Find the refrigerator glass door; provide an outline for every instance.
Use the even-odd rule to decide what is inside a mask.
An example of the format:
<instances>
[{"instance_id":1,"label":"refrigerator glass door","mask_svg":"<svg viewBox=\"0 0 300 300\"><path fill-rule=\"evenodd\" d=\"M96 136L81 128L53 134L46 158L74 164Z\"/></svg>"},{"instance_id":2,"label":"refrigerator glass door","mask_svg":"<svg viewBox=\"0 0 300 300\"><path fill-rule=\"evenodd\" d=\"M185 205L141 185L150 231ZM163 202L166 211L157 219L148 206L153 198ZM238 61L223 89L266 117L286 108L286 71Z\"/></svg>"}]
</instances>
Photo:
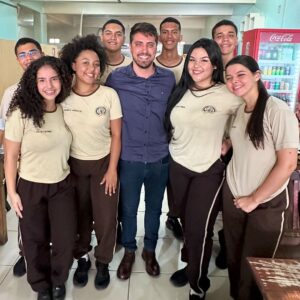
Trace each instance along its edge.
<instances>
[{"instance_id":1,"label":"refrigerator glass door","mask_svg":"<svg viewBox=\"0 0 300 300\"><path fill-rule=\"evenodd\" d=\"M287 103L293 111L295 108L299 77L300 55L300 44L296 43L282 43L260 42L258 52L258 61L262 74L262 79L270 95L273 95L287 102Z\"/></svg>"}]
</instances>

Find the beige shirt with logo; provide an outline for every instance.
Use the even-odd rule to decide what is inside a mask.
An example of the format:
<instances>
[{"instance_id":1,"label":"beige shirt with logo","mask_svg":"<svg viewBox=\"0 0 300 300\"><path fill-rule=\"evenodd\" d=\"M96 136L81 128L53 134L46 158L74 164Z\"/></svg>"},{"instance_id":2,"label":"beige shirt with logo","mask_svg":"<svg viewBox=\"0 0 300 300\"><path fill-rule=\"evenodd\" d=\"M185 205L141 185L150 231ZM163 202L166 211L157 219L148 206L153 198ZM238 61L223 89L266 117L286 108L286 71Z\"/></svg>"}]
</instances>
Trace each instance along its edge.
<instances>
[{"instance_id":1,"label":"beige shirt with logo","mask_svg":"<svg viewBox=\"0 0 300 300\"><path fill-rule=\"evenodd\" d=\"M185 57L183 55L181 61L178 65L170 67L162 64L161 64L156 57L154 63L158 66L162 67L166 69L168 69L173 72L175 77L176 83L176 85L179 81L181 77L183 70L185 61Z\"/></svg>"},{"instance_id":2,"label":"beige shirt with logo","mask_svg":"<svg viewBox=\"0 0 300 300\"><path fill-rule=\"evenodd\" d=\"M221 147L226 125L229 119L235 112L239 106L243 103L241 98L237 97L228 91L227 87L223 84L218 84L210 88L202 91L193 91L187 90L185 94L177 105L173 109L171 113L171 122L174 128L173 136L169 146L170 153L174 161L188 169L200 173L209 169L212 164L221 156Z\"/></svg>"},{"instance_id":3,"label":"beige shirt with logo","mask_svg":"<svg viewBox=\"0 0 300 300\"><path fill-rule=\"evenodd\" d=\"M78 95L72 91L71 94L62 104L64 111L65 122L66 122L72 133L73 137L70 156L83 160L97 160L104 157L110 153L111 141L110 121L122 117L121 107L118 95L112 88L101 85L95 92L87 96Z\"/></svg>"},{"instance_id":4,"label":"beige shirt with logo","mask_svg":"<svg viewBox=\"0 0 300 300\"><path fill-rule=\"evenodd\" d=\"M238 197L251 195L265 180L276 163L276 151L287 148L298 148L299 136L298 122L294 113L289 108L285 102L275 97L270 97L267 102L264 114L263 125L265 135L264 142L264 149L260 148L256 149L250 140L249 136L245 134L246 127L251 114L244 111L245 104L239 108L230 130L230 136L233 146L233 156L228 166L226 174L228 184L234 197ZM282 192L287 185L288 181L271 196L265 202L273 198Z\"/></svg>"},{"instance_id":5,"label":"beige shirt with logo","mask_svg":"<svg viewBox=\"0 0 300 300\"><path fill-rule=\"evenodd\" d=\"M100 79L100 82L103 86L106 82L107 78L112 71L120 67L123 67L129 65L132 61L132 59L131 58L124 55L124 59L123 60L120 64L114 65L107 64L106 67L106 68Z\"/></svg>"},{"instance_id":6,"label":"beige shirt with logo","mask_svg":"<svg viewBox=\"0 0 300 300\"><path fill-rule=\"evenodd\" d=\"M21 116L21 110L14 110L11 115L7 118L5 129L5 138L11 141L21 143L21 148L19 170L19 176L26 180L34 182L50 184L59 182L66 178L70 171L68 163L70 147L72 139L72 136L63 119L63 111L60 105L57 105L57 111L43 114L45 122L41 128L34 126L32 119L26 119Z\"/></svg>"}]
</instances>

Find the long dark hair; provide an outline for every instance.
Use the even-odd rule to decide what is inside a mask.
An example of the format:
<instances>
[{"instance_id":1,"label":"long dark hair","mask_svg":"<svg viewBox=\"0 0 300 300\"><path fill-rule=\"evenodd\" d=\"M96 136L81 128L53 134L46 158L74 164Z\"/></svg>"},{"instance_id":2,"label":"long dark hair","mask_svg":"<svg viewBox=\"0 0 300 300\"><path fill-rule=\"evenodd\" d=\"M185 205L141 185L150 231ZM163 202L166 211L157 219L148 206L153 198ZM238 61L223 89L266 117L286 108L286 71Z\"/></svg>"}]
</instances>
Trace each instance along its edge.
<instances>
[{"instance_id":1,"label":"long dark hair","mask_svg":"<svg viewBox=\"0 0 300 300\"><path fill-rule=\"evenodd\" d=\"M23 75L18 85L18 87L13 97L7 114L8 116L15 110L19 108L24 118L32 118L34 125L41 127L44 123L43 117L45 112L44 99L40 94L37 87L37 74L40 68L44 66L49 66L56 71L59 77L61 84L61 90L55 100L55 103L60 103L70 94L71 88L72 79L69 73L66 65L60 59L50 56L43 56L37 60L32 62L26 70Z\"/></svg>"},{"instance_id":2,"label":"long dark hair","mask_svg":"<svg viewBox=\"0 0 300 300\"><path fill-rule=\"evenodd\" d=\"M263 121L264 113L267 102L269 95L261 79L259 79L257 83L258 91L258 98L246 128L246 132L249 136L251 141L256 149L260 148L264 149L264 136ZM251 71L253 74L260 70L258 64L255 59L250 56L246 55L239 55L230 60L226 65L225 70L231 65L238 64L242 65Z\"/></svg>"},{"instance_id":3,"label":"long dark hair","mask_svg":"<svg viewBox=\"0 0 300 300\"><path fill-rule=\"evenodd\" d=\"M222 56L220 49L218 45L214 40L206 38L201 38L192 45L189 50L186 57L181 77L177 85L172 93L169 98L165 118L165 127L168 133L168 140L170 141L172 137L172 133L173 127L171 123L170 117L172 110L177 104L181 99L188 89L194 89L194 82L188 71L188 65L190 58L191 54L195 48L203 48L207 53L210 60L211 64L215 67L212 74L212 81L215 83L224 83L223 67Z\"/></svg>"}]
</instances>

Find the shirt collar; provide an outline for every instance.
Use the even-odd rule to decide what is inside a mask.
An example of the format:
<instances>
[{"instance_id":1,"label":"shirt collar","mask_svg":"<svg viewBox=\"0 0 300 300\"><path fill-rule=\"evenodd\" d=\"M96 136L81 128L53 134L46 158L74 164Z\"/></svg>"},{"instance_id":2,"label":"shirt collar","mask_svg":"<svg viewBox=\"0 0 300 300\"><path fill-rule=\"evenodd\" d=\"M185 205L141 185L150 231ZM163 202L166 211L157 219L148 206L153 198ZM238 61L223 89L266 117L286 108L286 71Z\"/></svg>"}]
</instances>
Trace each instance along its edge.
<instances>
[{"instance_id":1,"label":"shirt collar","mask_svg":"<svg viewBox=\"0 0 300 300\"><path fill-rule=\"evenodd\" d=\"M132 77L138 77L135 73L133 69L133 62L131 62L127 67L127 73ZM155 68L155 72L148 78L152 78L150 77L155 76L158 74L161 74L162 72L162 68L159 67L153 62Z\"/></svg>"}]
</instances>

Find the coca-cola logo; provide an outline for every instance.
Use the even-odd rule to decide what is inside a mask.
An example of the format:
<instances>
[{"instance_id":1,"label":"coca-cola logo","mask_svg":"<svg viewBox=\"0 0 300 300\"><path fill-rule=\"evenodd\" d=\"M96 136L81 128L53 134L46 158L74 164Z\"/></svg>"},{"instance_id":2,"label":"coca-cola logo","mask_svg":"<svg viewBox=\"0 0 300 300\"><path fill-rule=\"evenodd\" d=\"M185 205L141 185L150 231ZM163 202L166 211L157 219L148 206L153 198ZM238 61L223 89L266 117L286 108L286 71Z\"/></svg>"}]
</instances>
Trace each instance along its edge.
<instances>
[{"instance_id":1,"label":"coca-cola logo","mask_svg":"<svg viewBox=\"0 0 300 300\"><path fill-rule=\"evenodd\" d=\"M270 42L292 42L293 40L294 34L280 34L282 35L278 34L274 33L275 34L272 34L270 38Z\"/></svg>"}]
</instances>

